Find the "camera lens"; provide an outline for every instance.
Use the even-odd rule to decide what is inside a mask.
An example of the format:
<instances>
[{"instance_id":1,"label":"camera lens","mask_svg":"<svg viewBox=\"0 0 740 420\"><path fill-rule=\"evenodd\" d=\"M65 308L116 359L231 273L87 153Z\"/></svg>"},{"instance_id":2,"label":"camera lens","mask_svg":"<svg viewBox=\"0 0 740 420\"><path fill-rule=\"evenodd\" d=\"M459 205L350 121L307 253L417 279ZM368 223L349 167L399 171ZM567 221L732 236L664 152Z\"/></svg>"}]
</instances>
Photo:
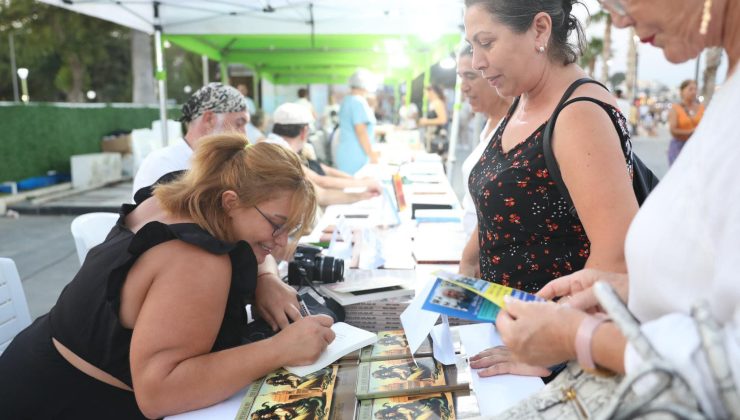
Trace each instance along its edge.
<instances>
[{"instance_id":1,"label":"camera lens","mask_svg":"<svg viewBox=\"0 0 740 420\"><path fill-rule=\"evenodd\" d=\"M334 257L324 256L318 256L315 258L314 273L314 277L319 281L326 283L332 283L343 279L344 265L344 261L340 259L335 259Z\"/></svg>"}]
</instances>

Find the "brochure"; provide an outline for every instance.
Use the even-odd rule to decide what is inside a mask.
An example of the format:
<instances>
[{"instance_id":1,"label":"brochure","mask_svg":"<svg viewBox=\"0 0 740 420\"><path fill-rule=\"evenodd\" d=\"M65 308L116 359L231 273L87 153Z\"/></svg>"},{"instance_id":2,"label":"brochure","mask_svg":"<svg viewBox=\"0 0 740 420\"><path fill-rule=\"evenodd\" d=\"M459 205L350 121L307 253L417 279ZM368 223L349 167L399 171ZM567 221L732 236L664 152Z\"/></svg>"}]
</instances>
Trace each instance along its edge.
<instances>
[{"instance_id":1,"label":"brochure","mask_svg":"<svg viewBox=\"0 0 740 420\"><path fill-rule=\"evenodd\" d=\"M434 273L437 277L431 291L422 306L423 309L462 319L480 322L494 322L500 309L504 304L503 298L508 295L524 301L545 301L534 295L509 287L483 280L443 271L438 271Z\"/></svg>"}]
</instances>

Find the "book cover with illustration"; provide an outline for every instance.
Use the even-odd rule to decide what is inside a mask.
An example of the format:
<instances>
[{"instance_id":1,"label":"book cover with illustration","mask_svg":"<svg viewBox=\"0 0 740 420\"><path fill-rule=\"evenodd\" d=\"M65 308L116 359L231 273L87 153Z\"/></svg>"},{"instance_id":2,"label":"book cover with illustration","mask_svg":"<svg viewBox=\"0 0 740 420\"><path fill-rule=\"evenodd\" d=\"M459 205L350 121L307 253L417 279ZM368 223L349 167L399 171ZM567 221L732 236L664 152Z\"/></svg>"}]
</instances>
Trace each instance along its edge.
<instances>
[{"instance_id":1,"label":"book cover with illustration","mask_svg":"<svg viewBox=\"0 0 740 420\"><path fill-rule=\"evenodd\" d=\"M356 391L356 397L360 400L367 399L419 394L434 392L451 391L461 389L468 389L468 381L464 379L464 375L460 375L456 366L444 367L430 356L416 359L402 359L366 362L361 362L358 367L358 375Z\"/></svg>"},{"instance_id":2,"label":"book cover with illustration","mask_svg":"<svg viewBox=\"0 0 740 420\"><path fill-rule=\"evenodd\" d=\"M384 398L380 398L361 401L357 420L400 419L431 420L454 420L456 417L453 402L453 398L451 393L440 393L436 394L430 394Z\"/></svg>"},{"instance_id":3,"label":"book cover with illustration","mask_svg":"<svg viewBox=\"0 0 740 420\"><path fill-rule=\"evenodd\" d=\"M532 294L495 283L488 282L484 280L438 270L434 273L437 277L431 291L422 305L423 309L447 315L472 321L485 322L494 322L499 311L504 305L504 296L508 296L525 301L542 301L544 300Z\"/></svg>"},{"instance_id":4,"label":"book cover with illustration","mask_svg":"<svg viewBox=\"0 0 740 420\"><path fill-rule=\"evenodd\" d=\"M271 418L282 418L328 420L337 376L338 366L332 365L305 376L301 377L282 369L272 373L260 380L256 381L249 387L238 412L236 419L239 420Z\"/></svg>"},{"instance_id":5,"label":"book cover with illustration","mask_svg":"<svg viewBox=\"0 0 740 420\"><path fill-rule=\"evenodd\" d=\"M409 358L411 355L407 340L403 330L391 330L378 332L378 340L375 344L365 347L361 350L360 357L360 361L373 361ZM428 337L415 354L416 357L424 357L433 355L432 346Z\"/></svg>"}]
</instances>

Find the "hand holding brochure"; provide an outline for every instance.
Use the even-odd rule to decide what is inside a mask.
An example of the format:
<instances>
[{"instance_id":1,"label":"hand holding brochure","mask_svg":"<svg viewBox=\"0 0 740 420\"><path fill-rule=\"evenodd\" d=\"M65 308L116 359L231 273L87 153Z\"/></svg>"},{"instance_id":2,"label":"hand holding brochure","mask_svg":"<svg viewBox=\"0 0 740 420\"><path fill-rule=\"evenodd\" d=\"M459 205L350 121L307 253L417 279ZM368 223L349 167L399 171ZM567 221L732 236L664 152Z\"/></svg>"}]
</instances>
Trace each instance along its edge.
<instances>
[{"instance_id":1,"label":"hand holding brochure","mask_svg":"<svg viewBox=\"0 0 740 420\"><path fill-rule=\"evenodd\" d=\"M437 277L430 293L423 305L423 309L473 321L486 322L494 322L499 311L504 305L504 296L510 296L525 301L545 301L534 295L509 287L483 280L443 271L438 271L434 273Z\"/></svg>"}]
</instances>

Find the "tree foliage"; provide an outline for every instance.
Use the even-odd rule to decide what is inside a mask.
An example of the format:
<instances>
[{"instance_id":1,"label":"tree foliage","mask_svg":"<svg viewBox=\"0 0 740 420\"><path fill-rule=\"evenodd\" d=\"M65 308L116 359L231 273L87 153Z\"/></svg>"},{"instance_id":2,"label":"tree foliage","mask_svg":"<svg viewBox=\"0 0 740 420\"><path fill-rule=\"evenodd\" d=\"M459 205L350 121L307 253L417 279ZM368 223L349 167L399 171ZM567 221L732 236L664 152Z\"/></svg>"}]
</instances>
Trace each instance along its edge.
<instances>
[{"instance_id":1,"label":"tree foliage","mask_svg":"<svg viewBox=\"0 0 740 420\"><path fill-rule=\"evenodd\" d=\"M20 67L29 68L29 93L32 100L44 101L65 100L72 102L84 101L86 90L95 90L100 101L125 101L130 97L129 44L129 30L117 25L30 0L8 0L0 3L0 36L2 40L0 52L0 74L6 75L0 79L0 99L12 100L12 84L7 36L12 33L15 40L16 64Z\"/></svg>"}]
</instances>

